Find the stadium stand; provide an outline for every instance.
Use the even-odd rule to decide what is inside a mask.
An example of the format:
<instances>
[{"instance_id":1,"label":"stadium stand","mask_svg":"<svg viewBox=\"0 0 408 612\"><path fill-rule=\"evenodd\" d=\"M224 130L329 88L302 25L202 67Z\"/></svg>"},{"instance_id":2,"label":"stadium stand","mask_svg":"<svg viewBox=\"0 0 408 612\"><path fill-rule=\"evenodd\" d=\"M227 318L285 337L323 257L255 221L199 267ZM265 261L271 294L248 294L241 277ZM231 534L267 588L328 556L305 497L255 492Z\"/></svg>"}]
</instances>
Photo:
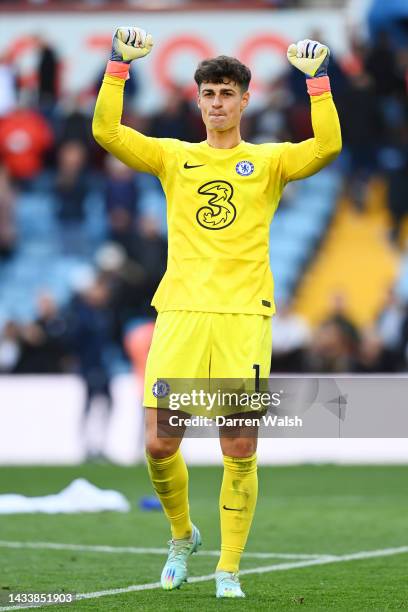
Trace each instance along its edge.
<instances>
[{"instance_id":1,"label":"stadium stand","mask_svg":"<svg viewBox=\"0 0 408 612\"><path fill-rule=\"evenodd\" d=\"M64 317L94 274L105 283L109 297L107 306L111 319L109 350L122 369L125 360L121 339L133 321L153 321L154 314L148 302L164 268L166 223L164 198L156 180L146 175L137 175L133 180L109 162L88 135L97 83L91 83L71 100L66 91L61 104L58 68L54 65L53 97L44 99L35 89L35 78L30 84L20 79L12 54L0 60L1 97L0 118L0 345L12 328L17 344L23 342L26 326L38 320L38 295L49 294L55 301L60 317ZM402 330L408 317L408 266L406 255L408 174L406 73L408 69L407 40L399 40L397 47L384 31L372 41L350 40L350 54L341 65L332 56L333 90L343 129L344 153L338 163L306 181L289 185L270 229L270 255L278 305L290 306L318 331L335 314L332 295L342 291L348 318L362 335L367 326L375 326L382 309L387 309L387 294L392 285L402 302L400 345L394 367L407 368L403 350L407 341ZM270 80L264 104L248 115L244 139L256 142L280 140L297 141L310 136L309 108L302 78L288 72ZM131 102L138 94L137 78L131 85L125 108L126 122L154 136L178 135L184 139L187 125L193 141L203 139L196 109L178 87L151 116L139 116ZM37 137L40 123L48 135L15 164L15 141L9 135L21 128ZM31 59L39 72L45 48L43 39L32 37ZM20 97L29 102L30 112L22 115L18 108ZM76 369L68 359L61 367L64 372ZM18 371L18 364L1 367L0 371ZM102 258L96 255L107 244L111 245ZM64 354L72 354L72 345L63 347ZM57 60L51 45L45 51ZM385 64L376 60L384 55L388 58ZM372 134L368 145L363 135Z\"/></svg>"}]
</instances>

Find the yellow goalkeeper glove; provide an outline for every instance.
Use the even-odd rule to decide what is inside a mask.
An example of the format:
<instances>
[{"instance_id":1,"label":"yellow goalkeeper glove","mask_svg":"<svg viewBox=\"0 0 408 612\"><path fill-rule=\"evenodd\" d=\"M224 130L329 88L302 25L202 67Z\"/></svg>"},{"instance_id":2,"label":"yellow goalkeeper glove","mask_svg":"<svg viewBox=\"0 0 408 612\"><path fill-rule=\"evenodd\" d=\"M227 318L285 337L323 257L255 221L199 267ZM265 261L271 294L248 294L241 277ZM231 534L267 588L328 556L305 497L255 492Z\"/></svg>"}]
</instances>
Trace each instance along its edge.
<instances>
[{"instance_id":1,"label":"yellow goalkeeper glove","mask_svg":"<svg viewBox=\"0 0 408 612\"><path fill-rule=\"evenodd\" d=\"M151 50L153 46L153 40L151 35L146 33L144 30L134 27L119 27L113 35L112 46L111 60L114 61L129 63L133 60L146 56Z\"/></svg>"},{"instance_id":2,"label":"yellow goalkeeper glove","mask_svg":"<svg viewBox=\"0 0 408 612\"><path fill-rule=\"evenodd\" d=\"M308 77L319 77L327 75L327 69L330 55L330 51L328 47L316 41L305 39L289 46L287 53L288 60L292 65L301 71Z\"/></svg>"}]
</instances>

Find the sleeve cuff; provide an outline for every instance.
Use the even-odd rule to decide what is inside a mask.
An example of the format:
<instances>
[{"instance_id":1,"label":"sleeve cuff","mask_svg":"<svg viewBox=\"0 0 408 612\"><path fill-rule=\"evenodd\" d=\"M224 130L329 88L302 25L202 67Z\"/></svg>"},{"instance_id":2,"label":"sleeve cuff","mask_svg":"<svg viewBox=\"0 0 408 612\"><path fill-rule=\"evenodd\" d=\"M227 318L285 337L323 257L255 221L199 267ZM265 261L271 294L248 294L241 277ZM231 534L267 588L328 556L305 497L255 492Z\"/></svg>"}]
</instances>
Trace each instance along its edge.
<instances>
[{"instance_id":1,"label":"sleeve cuff","mask_svg":"<svg viewBox=\"0 0 408 612\"><path fill-rule=\"evenodd\" d=\"M105 74L111 76L119 78L126 80L129 78L129 72L130 64L123 62L109 60L106 69Z\"/></svg>"},{"instance_id":2,"label":"sleeve cuff","mask_svg":"<svg viewBox=\"0 0 408 612\"><path fill-rule=\"evenodd\" d=\"M312 96L317 96L327 92L331 91L329 76L321 76L323 77L312 78L306 79L308 95Z\"/></svg>"}]
</instances>

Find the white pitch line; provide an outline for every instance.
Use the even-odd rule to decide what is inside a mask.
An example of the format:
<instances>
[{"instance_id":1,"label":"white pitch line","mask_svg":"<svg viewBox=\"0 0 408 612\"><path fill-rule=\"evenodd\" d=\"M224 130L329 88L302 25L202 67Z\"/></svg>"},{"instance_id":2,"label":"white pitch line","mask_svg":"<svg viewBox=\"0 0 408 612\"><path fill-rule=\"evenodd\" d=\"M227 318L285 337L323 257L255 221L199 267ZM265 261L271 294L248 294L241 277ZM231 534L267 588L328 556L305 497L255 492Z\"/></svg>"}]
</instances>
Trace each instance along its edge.
<instances>
[{"instance_id":1,"label":"white pitch line","mask_svg":"<svg viewBox=\"0 0 408 612\"><path fill-rule=\"evenodd\" d=\"M312 559L290 563L275 564L273 565L248 569L240 571L240 575L258 574L295 569L306 567L358 560L390 556L398 554L408 553L408 546L401 547L382 549L370 551L362 551L339 556L323 557L320 559ZM78 594L76 600L89 599L95 599L100 597L117 595L146 590L153 590L161 587L160 582L150 583L130 586L121 588ZM214 579L215 573L189 578L189 583L195 583L208 581ZM11 610L32 609L45 606L6 606L0 608L0 612L6 612ZM55 604L46 604L49 605L57 605Z\"/></svg>"},{"instance_id":2,"label":"white pitch line","mask_svg":"<svg viewBox=\"0 0 408 612\"><path fill-rule=\"evenodd\" d=\"M0 541L0 548L21 549L33 549L62 550L82 552L93 552L115 554L153 554L164 555L168 553L168 548L118 547L102 545L83 545L63 543L43 542ZM292 559L310 559L326 557L332 555L318 554L301 554L281 553L245 552L243 557L265 559L271 558ZM213 556L218 557L221 551L212 550L199 551L199 556Z\"/></svg>"}]
</instances>

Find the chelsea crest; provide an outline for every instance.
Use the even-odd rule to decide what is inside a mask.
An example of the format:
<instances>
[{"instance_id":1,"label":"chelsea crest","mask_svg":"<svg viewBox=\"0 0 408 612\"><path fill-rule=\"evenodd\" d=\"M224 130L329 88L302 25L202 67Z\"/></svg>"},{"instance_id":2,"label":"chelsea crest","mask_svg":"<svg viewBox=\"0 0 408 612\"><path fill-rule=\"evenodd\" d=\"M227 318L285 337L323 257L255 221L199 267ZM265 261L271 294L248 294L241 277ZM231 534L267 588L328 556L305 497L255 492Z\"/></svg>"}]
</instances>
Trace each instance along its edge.
<instances>
[{"instance_id":1,"label":"chelsea crest","mask_svg":"<svg viewBox=\"0 0 408 612\"><path fill-rule=\"evenodd\" d=\"M252 174L254 170L254 166L252 162L246 160L244 161L239 161L236 165L236 171L239 175L243 176L247 176Z\"/></svg>"}]
</instances>

